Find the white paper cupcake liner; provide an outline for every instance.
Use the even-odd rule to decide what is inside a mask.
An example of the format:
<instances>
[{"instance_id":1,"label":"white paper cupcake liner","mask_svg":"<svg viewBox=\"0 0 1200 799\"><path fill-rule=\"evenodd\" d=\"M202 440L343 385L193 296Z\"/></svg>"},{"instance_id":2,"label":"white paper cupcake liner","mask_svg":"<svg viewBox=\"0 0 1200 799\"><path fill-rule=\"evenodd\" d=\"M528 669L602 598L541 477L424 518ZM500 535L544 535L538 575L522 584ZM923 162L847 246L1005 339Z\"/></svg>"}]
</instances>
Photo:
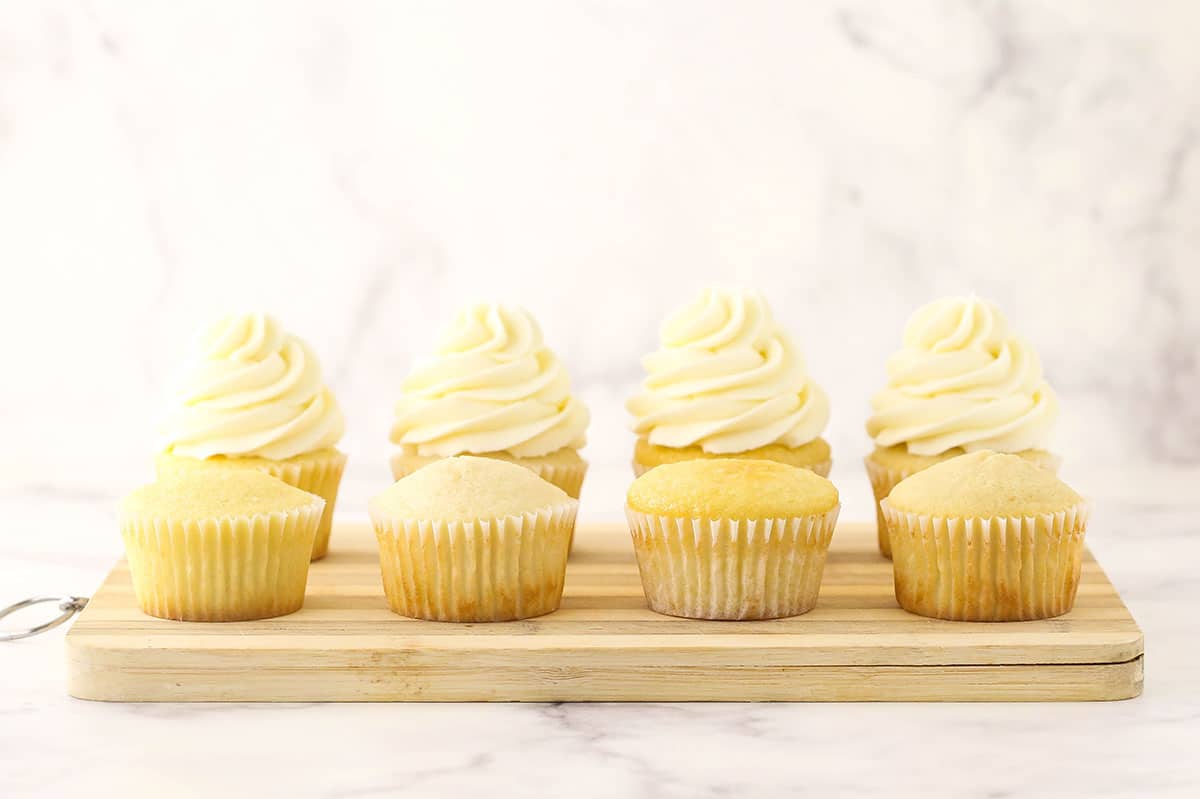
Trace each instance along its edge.
<instances>
[{"instance_id":1,"label":"white paper cupcake liner","mask_svg":"<svg viewBox=\"0 0 1200 799\"><path fill-rule=\"evenodd\" d=\"M781 519L736 520L685 519L639 513L627 507L627 514L644 590L651 609L662 614L692 618L719 620L765 619L799 615L811 609L817 601L825 560L839 510L837 506L825 514Z\"/></svg>"},{"instance_id":2,"label":"white paper cupcake liner","mask_svg":"<svg viewBox=\"0 0 1200 799\"><path fill-rule=\"evenodd\" d=\"M818 475L827 478L831 470L832 464L832 460L827 460L815 463L806 467Z\"/></svg>"},{"instance_id":3,"label":"white paper cupcake liner","mask_svg":"<svg viewBox=\"0 0 1200 799\"><path fill-rule=\"evenodd\" d=\"M578 499L588 466L587 462L582 460L572 463L559 463L551 464L517 458L510 462L529 468L542 479L557 486L574 499ZM389 461L394 479L399 480L433 461L416 459L403 453L395 453Z\"/></svg>"},{"instance_id":4,"label":"white paper cupcake liner","mask_svg":"<svg viewBox=\"0 0 1200 799\"><path fill-rule=\"evenodd\" d=\"M915 471L886 468L868 457L863 460L874 496L877 521L877 538L880 551L883 556L889 558L893 557L886 519L880 505L898 483L915 472Z\"/></svg>"},{"instance_id":5,"label":"white paper cupcake liner","mask_svg":"<svg viewBox=\"0 0 1200 799\"><path fill-rule=\"evenodd\" d=\"M881 508L891 531L896 599L904 609L927 617L967 621L1009 621L1042 619L1066 614L1073 606L1079 582L1089 508L1083 503L1058 513L1023 517L947 518L896 511L885 499Z\"/></svg>"},{"instance_id":6,"label":"white paper cupcake liner","mask_svg":"<svg viewBox=\"0 0 1200 799\"><path fill-rule=\"evenodd\" d=\"M233 457L222 459L219 465L206 460L161 453L155 463L159 475L168 474L183 469L210 468L244 468L266 473L294 487L320 497L325 501L324 512L314 541L311 559L318 560L327 554L335 505L347 458L346 454L334 448L288 460L275 460Z\"/></svg>"},{"instance_id":7,"label":"white paper cupcake liner","mask_svg":"<svg viewBox=\"0 0 1200 799\"><path fill-rule=\"evenodd\" d=\"M249 516L183 522L151 517L127 516L121 519L122 534L137 601L144 613L161 618L188 621L231 621L269 618L294 612L303 605L311 551L322 516L324 501L315 497L312 505L294 510Z\"/></svg>"},{"instance_id":8,"label":"white paper cupcake liner","mask_svg":"<svg viewBox=\"0 0 1200 799\"><path fill-rule=\"evenodd\" d=\"M325 500L325 509L314 542L311 560L319 560L327 554L332 527L333 515L339 488L348 456L337 450L329 457L304 461L277 461L267 468L268 473L295 487L321 497Z\"/></svg>"},{"instance_id":9,"label":"white paper cupcake liner","mask_svg":"<svg viewBox=\"0 0 1200 799\"><path fill-rule=\"evenodd\" d=\"M390 609L407 617L442 621L475 622L518 620L556 611L560 603L570 542L579 504L573 500L557 506L517 516L466 522L447 522L393 519L372 509L371 514L379 544L383 585Z\"/></svg>"},{"instance_id":10,"label":"white paper cupcake liner","mask_svg":"<svg viewBox=\"0 0 1200 799\"><path fill-rule=\"evenodd\" d=\"M888 558L893 558L892 548L886 521L880 504L901 481L923 469L899 469L886 467L878 463L869 456L863 460L875 499L875 507L877 519L877 534L878 544L882 555ZM1051 453L1043 453L1040 457L1030 460L1036 465L1055 474L1061 463L1061 458Z\"/></svg>"}]
</instances>

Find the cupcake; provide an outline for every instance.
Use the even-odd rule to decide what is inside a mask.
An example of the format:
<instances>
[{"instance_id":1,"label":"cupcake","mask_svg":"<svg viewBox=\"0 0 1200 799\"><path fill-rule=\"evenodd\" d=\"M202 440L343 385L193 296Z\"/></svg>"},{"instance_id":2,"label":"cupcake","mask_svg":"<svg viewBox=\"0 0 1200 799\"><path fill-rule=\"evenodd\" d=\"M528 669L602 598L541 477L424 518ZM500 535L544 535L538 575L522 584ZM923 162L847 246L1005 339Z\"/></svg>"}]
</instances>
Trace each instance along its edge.
<instances>
[{"instance_id":1,"label":"cupcake","mask_svg":"<svg viewBox=\"0 0 1200 799\"><path fill-rule=\"evenodd\" d=\"M169 475L136 490L124 499L120 509L120 526L137 601L144 613L161 618L188 621L231 621L261 619L289 614L302 607L312 547L322 519L325 501L256 470L199 470Z\"/></svg>"},{"instance_id":2,"label":"cupcake","mask_svg":"<svg viewBox=\"0 0 1200 799\"><path fill-rule=\"evenodd\" d=\"M561 601L566 565L578 504L560 488L536 476L531 470L499 459L464 456L440 459L400 480L371 501L369 511L379 544L384 589L390 610L403 616L440 621L482 622L524 619L556 611Z\"/></svg>"},{"instance_id":3,"label":"cupcake","mask_svg":"<svg viewBox=\"0 0 1200 799\"><path fill-rule=\"evenodd\" d=\"M421 360L403 383L390 438L397 448L391 459L392 474L398 479L442 458L468 454L522 465L577 499L588 466L577 451L585 445L589 412L571 392L569 377L559 358L545 345L537 321L525 310L505 305L476 303L461 310L441 335L432 355Z\"/></svg>"},{"instance_id":4,"label":"cupcake","mask_svg":"<svg viewBox=\"0 0 1200 799\"><path fill-rule=\"evenodd\" d=\"M1014 455L982 451L961 456L928 468L900 482L882 503L882 511L891 533L896 598L904 609L927 617L968 621L1012 621L1051 618L1071 611L1078 586L1089 509L1081 497L1047 470Z\"/></svg>"},{"instance_id":5,"label":"cupcake","mask_svg":"<svg viewBox=\"0 0 1200 799\"><path fill-rule=\"evenodd\" d=\"M1043 377L1040 359L1027 342L1013 334L997 307L971 296L940 299L917 310L905 325L902 348L887 360L888 385L872 399L873 413L866 426L877 447L864 461L877 503L878 539L882 554L891 557L891 547L879 502L903 479L922 470L970 451L989 450L1014 454L1034 465L1056 472L1060 459L1046 450L1058 413L1058 399Z\"/></svg>"},{"instance_id":6,"label":"cupcake","mask_svg":"<svg viewBox=\"0 0 1200 799\"><path fill-rule=\"evenodd\" d=\"M636 479L629 490L626 509L644 590L651 610L668 615L711 620L767 619L798 615L809 611L816 603L827 552L839 510L839 495L832 483L811 471L772 461L741 459L701 459L657 466Z\"/></svg>"},{"instance_id":7,"label":"cupcake","mask_svg":"<svg viewBox=\"0 0 1200 799\"><path fill-rule=\"evenodd\" d=\"M821 436L830 415L826 394L810 379L798 347L776 322L765 299L757 292L709 288L694 301L668 318L661 328L661 348L643 359L646 376L641 392L627 402L637 439L633 467L638 476L659 465L697 459L734 458L777 461L827 476L831 467L830 446Z\"/></svg>"},{"instance_id":8,"label":"cupcake","mask_svg":"<svg viewBox=\"0 0 1200 799\"><path fill-rule=\"evenodd\" d=\"M159 475L184 474L200 468L247 469L265 472L297 488L324 498L325 508L310 556L315 560L327 553L334 507L346 457L334 447L344 432L343 416L331 392L323 385L320 365L310 348L301 340L285 332L273 318L264 314L242 314L222 318L202 336L196 354L183 370L162 427L162 450L156 462Z\"/></svg>"}]
</instances>

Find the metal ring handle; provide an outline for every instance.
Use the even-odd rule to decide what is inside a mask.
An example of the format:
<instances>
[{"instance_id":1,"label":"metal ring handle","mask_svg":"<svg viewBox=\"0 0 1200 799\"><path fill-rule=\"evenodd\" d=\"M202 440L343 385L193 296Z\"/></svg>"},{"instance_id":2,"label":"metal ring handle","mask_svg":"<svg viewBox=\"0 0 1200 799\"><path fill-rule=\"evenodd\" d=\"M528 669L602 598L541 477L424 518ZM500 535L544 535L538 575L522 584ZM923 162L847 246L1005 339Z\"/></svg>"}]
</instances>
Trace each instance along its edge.
<instances>
[{"instance_id":1,"label":"metal ring handle","mask_svg":"<svg viewBox=\"0 0 1200 799\"><path fill-rule=\"evenodd\" d=\"M45 623L23 630L8 632L0 632L0 642L17 640L33 636L58 626L70 619L74 614L82 610L88 602L88 597L64 596L66 597L39 597L29 598L0 609L0 620L19 610L35 605L46 603L57 603L60 615Z\"/></svg>"}]
</instances>

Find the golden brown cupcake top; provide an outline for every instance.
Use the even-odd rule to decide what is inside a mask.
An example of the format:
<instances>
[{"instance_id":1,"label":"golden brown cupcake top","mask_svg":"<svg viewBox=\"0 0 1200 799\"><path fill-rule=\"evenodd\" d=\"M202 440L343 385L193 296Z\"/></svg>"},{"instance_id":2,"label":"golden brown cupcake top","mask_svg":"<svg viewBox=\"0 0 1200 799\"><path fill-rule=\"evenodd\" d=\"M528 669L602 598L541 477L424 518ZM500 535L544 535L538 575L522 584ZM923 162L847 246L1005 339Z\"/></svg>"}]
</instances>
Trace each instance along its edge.
<instances>
[{"instance_id":1,"label":"golden brown cupcake top","mask_svg":"<svg viewBox=\"0 0 1200 799\"><path fill-rule=\"evenodd\" d=\"M683 448L665 447L652 444L645 438L639 438L635 445L635 459L638 463L649 466L699 459L732 458L764 460L771 460L799 467L807 467L829 460L831 452L829 444L821 437L795 447L773 444L746 451L719 455L707 453L697 445Z\"/></svg>"},{"instance_id":2,"label":"golden brown cupcake top","mask_svg":"<svg viewBox=\"0 0 1200 799\"><path fill-rule=\"evenodd\" d=\"M325 460L340 453L336 448L325 448L310 451L282 460L274 460L255 456L243 457L229 457L220 455L202 459L160 453L156 458L156 466L161 470L159 474L180 471L193 471L205 469L239 469L256 468L261 469L282 464L304 465Z\"/></svg>"},{"instance_id":3,"label":"golden brown cupcake top","mask_svg":"<svg viewBox=\"0 0 1200 799\"><path fill-rule=\"evenodd\" d=\"M515 456L507 452L491 452L474 454L470 457L484 457L527 466L534 465L557 466L574 466L587 463L577 450L569 447L565 447L545 455L521 457ZM395 457L402 458L414 464L429 463L442 459L442 456L416 454L416 447L401 447Z\"/></svg>"},{"instance_id":4,"label":"golden brown cupcake top","mask_svg":"<svg viewBox=\"0 0 1200 799\"><path fill-rule=\"evenodd\" d=\"M289 485L265 473L249 469L196 469L171 475L137 489L122 501L121 510L125 514L177 520L198 520L253 516L272 513L282 513L308 507L323 507L324 499Z\"/></svg>"},{"instance_id":5,"label":"golden brown cupcake top","mask_svg":"<svg viewBox=\"0 0 1200 799\"><path fill-rule=\"evenodd\" d=\"M953 458L912 475L896 485L885 501L897 511L944 517L982 518L1038 515L1063 511L1082 502L1082 497L1051 473L1018 456L987 451L980 451Z\"/></svg>"},{"instance_id":6,"label":"golden brown cupcake top","mask_svg":"<svg viewBox=\"0 0 1200 799\"><path fill-rule=\"evenodd\" d=\"M657 466L636 479L629 489L627 503L632 510L646 514L686 518L733 519L784 518L825 513L838 505L838 491L831 482L810 471L772 461L744 459L703 459Z\"/></svg>"},{"instance_id":7,"label":"golden brown cupcake top","mask_svg":"<svg viewBox=\"0 0 1200 799\"><path fill-rule=\"evenodd\" d=\"M493 519L519 515L576 502L558 487L540 478L531 469L494 458L459 456L438 460L399 480L371 501L372 514L391 518L448 522Z\"/></svg>"},{"instance_id":8,"label":"golden brown cupcake top","mask_svg":"<svg viewBox=\"0 0 1200 799\"><path fill-rule=\"evenodd\" d=\"M877 464L886 468L912 473L967 453L962 448L954 448L938 455L920 455L909 452L904 444L890 447L877 447L869 457ZM1035 449L1027 449L1013 454L1037 465L1055 472L1059 460L1057 456L1045 450Z\"/></svg>"}]
</instances>

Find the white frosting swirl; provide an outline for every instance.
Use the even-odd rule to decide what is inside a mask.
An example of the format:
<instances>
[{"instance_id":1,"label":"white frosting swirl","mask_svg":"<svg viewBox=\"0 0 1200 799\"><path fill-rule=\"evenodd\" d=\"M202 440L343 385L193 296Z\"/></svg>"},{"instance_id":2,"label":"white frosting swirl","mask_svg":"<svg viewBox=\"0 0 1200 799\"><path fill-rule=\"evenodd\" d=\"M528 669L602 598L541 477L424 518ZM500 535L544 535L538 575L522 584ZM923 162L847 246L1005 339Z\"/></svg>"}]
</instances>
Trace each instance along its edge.
<instances>
[{"instance_id":1,"label":"white frosting swirl","mask_svg":"<svg viewBox=\"0 0 1200 799\"><path fill-rule=\"evenodd\" d=\"M766 301L759 292L712 289L705 289L696 301L670 316L661 327L661 348L642 359L647 375L641 392L627 402L627 408L634 417L633 430L656 445L677 448L697 446L713 454L742 452L773 444L797 447L818 438L828 422L829 404L826 395L808 376L800 350L776 322Z\"/></svg>"},{"instance_id":2,"label":"white frosting swirl","mask_svg":"<svg viewBox=\"0 0 1200 799\"><path fill-rule=\"evenodd\" d=\"M215 456L254 457L282 460L311 451L334 446L343 434L345 420L331 392L323 385L320 364L306 343L284 331L272 317L259 313L227 316L211 327L201 339L197 354L180 375L171 405L162 425L164 449L170 453L202 459Z\"/></svg>"},{"instance_id":3,"label":"white frosting swirl","mask_svg":"<svg viewBox=\"0 0 1200 799\"><path fill-rule=\"evenodd\" d=\"M916 311L905 326L903 346L887 362L888 385L872 399L873 413L866 427L879 446L906 444L909 452L921 455L936 455L957 447L970 451L986 449L1009 453L1046 447L1059 411L1057 397L1043 377L1040 359L1029 345L1010 331L1006 320L996 307L974 297L952 297L935 301Z\"/></svg>"},{"instance_id":4,"label":"white frosting swirl","mask_svg":"<svg viewBox=\"0 0 1200 799\"><path fill-rule=\"evenodd\" d=\"M417 455L446 456L505 452L516 457L534 457L549 454L565 447L580 448L586 444L586 429L590 416L585 406L571 394L569 378L560 360L544 345L540 328L534 318L523 309L497 304L476 303L464 308L444 330L432 356L420 360L403 384L390 441Z\"/></svg>"}]
</instances>

